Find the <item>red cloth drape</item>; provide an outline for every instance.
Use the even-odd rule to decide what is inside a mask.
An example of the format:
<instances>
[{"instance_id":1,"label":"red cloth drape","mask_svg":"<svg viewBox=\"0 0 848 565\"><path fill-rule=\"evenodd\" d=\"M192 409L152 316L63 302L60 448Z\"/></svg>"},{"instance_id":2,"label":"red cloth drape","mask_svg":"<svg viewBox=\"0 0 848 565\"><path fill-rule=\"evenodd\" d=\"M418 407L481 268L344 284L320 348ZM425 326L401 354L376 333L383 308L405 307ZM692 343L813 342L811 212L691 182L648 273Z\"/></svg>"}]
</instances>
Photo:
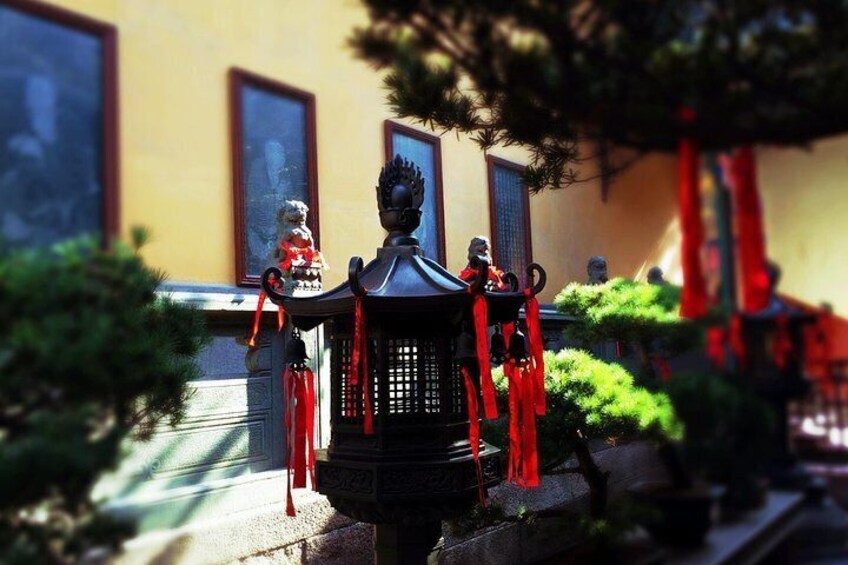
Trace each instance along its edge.
<instances>
[{"instance_id":1,"label":"red cloth drape","mask_svg":"<svg viewBox=\"0 0 848 565\"><path fill-rule=\"evenodd\" d=\"M509 455L507 480L523 487L535 487L539 485L536 420L537 410L536 404L537 394L537 385L529 363L519 364L512 358L503 367L509 383L509 392L508 396L510 413L509 430Z\"/></svg>"},{"instance_id":2,"label":"red cloth drape","mask_svg":"<svg viewBox=\"0 0 848 565\"><path fill-rule=\"evenodd\" d=\"M743 303L744 310L751 313L759 311L767 307L769 298L769 279L767 267L765 238L763 226L761 205L757 187L755 158L751 147L745 146L729 159L725 161L725 175L732 190L734 202L734 220L736 228Z\"/></svg>"},{"instance_id":3,"label":"red cloth drape","mask_svg":"<svg viewBox=\"0 0 848 565\"><path fill-rule=\"evenodd\" d=\"M707 313L707 298L706 285L701 266L701 250L704 236L701 215L701 203L699 187L699 148L693 139L685 137L680 140L678 148L678 188L680 221L682 236L682 267L684 282L681 301L680 315L689 318L699 318ZM691 123L694 119L694 112L687 109L682 112L683 123Z\"/></svg>"},{"instance_id":4,"label":"red cloth drape","mask_svg":"<svg viewBox=\"0 0 848 565\"><path fill-rule=\"evenodd\" d=\"M314 440L315 396L314 375L310 369L306 368L301 370L287 369L283 375L283 384L285 399L286 456L287 476L286 513L290 516L296 516L291 489L306 487L307 472L313 489L316 489Z\"/></svg>"}]
</instances>

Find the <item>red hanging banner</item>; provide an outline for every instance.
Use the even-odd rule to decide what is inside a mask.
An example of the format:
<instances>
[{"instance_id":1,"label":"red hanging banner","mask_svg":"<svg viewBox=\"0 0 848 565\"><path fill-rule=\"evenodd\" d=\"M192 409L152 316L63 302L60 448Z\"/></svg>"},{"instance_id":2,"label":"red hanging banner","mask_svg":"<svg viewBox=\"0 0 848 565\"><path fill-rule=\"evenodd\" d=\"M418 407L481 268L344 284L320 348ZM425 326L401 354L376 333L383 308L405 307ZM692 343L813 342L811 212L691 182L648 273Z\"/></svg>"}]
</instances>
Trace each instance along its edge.
<instances>
[{"instance_id":1,"label":"red hanging banner","mask_svg":"<svg viewBox=\"0 0 848 565\"><path fill-rule=\"evenodd\" d=\"M765 309L768 304L770 292L761 204L757 188L756 173L756 166L753 152L750 145L742 148L730 159L724 163L725 175L729 182L734 198L734 220L736 228L739 263L740 264L743 307L746 312L753 313Z\"/></svg>"},{"instance_id":2,"label":"red hanging banner","mask_svg":"<svg viewBox=\"0 0 848 565\"><path fill-rule=\"evenodd\" d=\"M685 137L680 140L678 148L678 189L680 224L682 235L681 249L682 253L682 268L684 281L681 300L680 315L689 318L698 318L707 314L707 292L701 264L701 251L704 236L701 215L701 202L699 186L699 150L696 142L692 138ZM691 124L695 118L695 113L690 109L684 109L681 115L684 124Z\"/></svg>"},{"instance_id":3,"label":"red hanging banner","mask_svg":"<svg viewBox=\"0 0 848 565\"><path fill-rule=\"evenodd\" d=\"M774 336L773 348L774 362L780 370L784 370L792 357L794 353L794 349L790 330L788 317L785 315L779 315L776 321L776 330Z\"/></svg>"}]
</instances>

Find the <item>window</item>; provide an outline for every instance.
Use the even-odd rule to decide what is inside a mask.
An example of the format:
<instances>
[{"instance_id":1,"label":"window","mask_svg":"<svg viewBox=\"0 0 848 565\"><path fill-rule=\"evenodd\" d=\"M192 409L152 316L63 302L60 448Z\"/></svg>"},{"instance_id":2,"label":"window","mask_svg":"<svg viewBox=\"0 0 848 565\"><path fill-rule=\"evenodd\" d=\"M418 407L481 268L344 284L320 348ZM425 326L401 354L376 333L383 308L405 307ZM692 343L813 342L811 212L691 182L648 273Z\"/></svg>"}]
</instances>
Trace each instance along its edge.
<instances>
[{"instance_id":1,"label":"window","mask_svg":"<svg viewBox=\"0 0 848 565\"><path fill-rule=\"evenodd\" d=\"M308 223L317 247L318 240L317 154L315 136L315 100L312 94L234 68L230 74L233 165L236 276L238 285L258 286L259 280L278 241L276 214L286 200L300 200L309 206Z\"/></svg>"},{"instance_id":2,"label":"window","mask_svg":"<svg viewBox=\"0 0 848 565\"><path fill-rule=\"evenodd\" d=\"M115 234L117 230L117 183L116 31L113 27L46 4L17 0L0 1L0 202L0 237L13 246L44 246L85 233Z\"/></svg>"},{"instance_id":3,"label":"window","mask_svg":"<svg viewBox=\"0 0 848 565\"><path fill-rule=\"evenodd\" d=\"M529 206L529 194L521 179L524 167L489 155L487 159L490 199L490 213L493 259L498 267L505 271L511 271L517 274L522 284L526 283L524 269L532 260L532 253Z\"/></svg>"},{"instance_id":4,"label":"window","mask_svg":"<svg viewBox=\"0 0 848 565\"><path fill-rule=\"evenodd\" d=\"M439 138L387 120L385 124L385 144L387 161L399 155L412 162L420 168L425 181L424 202L422 206L421 224L413 234L418 239L425 256L442 264L445 262L445 249L440 144Z\"/></svg>"}]
</instances>

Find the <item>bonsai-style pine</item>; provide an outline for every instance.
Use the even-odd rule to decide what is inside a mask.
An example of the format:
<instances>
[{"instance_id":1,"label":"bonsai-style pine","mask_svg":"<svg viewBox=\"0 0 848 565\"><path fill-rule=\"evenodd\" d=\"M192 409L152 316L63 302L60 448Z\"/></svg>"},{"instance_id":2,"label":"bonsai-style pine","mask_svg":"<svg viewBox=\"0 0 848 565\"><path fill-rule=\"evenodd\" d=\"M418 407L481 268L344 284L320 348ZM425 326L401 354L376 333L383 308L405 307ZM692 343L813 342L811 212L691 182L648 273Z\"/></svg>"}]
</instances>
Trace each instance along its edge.
<instances>
[{"instance_id":1,"label":"bonsai-style pine","mask_svg":"<svg viewBox=\"0 0 848 565\"><path fill-rule=\"evenodd\" d=\"M657 387L658 381L654 361L659 360L664 363L665 359L692 348L701 340L700 329L692 323L679 316L680 298L680 288L672 285L654 285L618 278L602 285L570 284L557 295L554 302L559 310L574 319L565 332L569 337L586 348L606 342L616 341L626 349L631 347L636 353L640 369L638 376L640 384Z\"/></svg>"},{"instance_id":2,"label":"bonsai-style pine","mask_svg":"<svg viewBox=\"0 0 848 565\"><path fill-rule=\"evenodd\" d=\"M582 351L565 349L557 353L545 352L545 385L547 393L547 414L538 421L539 450L544 474L578 473L585 479L590 489L590 515L594 518L603 518L607 507L607 474L598 467L591 453L590 444L591 440L649 440L663 443L680 439L684 433L667 396L661 393L654 393L634 385L633 377L620 365L601 361ZM486 439L506 450L509 444L505 428L491 426ZM500 402L505 405L507 401L507 382L500 368L494 374ZM575 467L562 467L573 454L577 462Z\"/></svg>"},{"instance_id":3,"label":"bonsai-style pine","mask_svg":"<svg viewBox=\"0 0 848 565\"><path fill-rule=\"evenodd\" d=\"M393 112L435 127L469 134L485 150L497 144L520 144L532 150L532 165L526 169L525 182L533 190L565 186L580 180L576 169L584 162L599 156L601 175L617 171L630 157L610 161L605 146L626 146L636 151L673 150L682 136L692 137L704 150L721 150L758 143L799 144L848 130L848 60L847 56L848 4L839 0L804 2L785 0L726 2L719 0L662 0L642 3L629 0L474 0L412 1L366 0L371 23L355 31L351 42L360 58L388 71L384 79ZM683 109L692 110L692 120L682 120Z\"/></svg>"},{"instance_id":4,"label":"bonsai-style pine","mask_svg":"<svg viewBox=\"0 0 848 565\"><path fill-rule=\"evenodd\" d=\"M114 547L133 530L125 524L114 523L102 515L89 495L100 474L117 466L124 438L148 439L161 422L175 423L182 418L188 393L187 382L200 376L193 359L206 340L201 314L154 294L163 276L146 267L136 251L146 238L143 230L135 230L133 248L117 242L106 251L93 239L64 243L50 250L0 251L0 563L73 563L91 547Z\"/></svg>"}]
</instances>

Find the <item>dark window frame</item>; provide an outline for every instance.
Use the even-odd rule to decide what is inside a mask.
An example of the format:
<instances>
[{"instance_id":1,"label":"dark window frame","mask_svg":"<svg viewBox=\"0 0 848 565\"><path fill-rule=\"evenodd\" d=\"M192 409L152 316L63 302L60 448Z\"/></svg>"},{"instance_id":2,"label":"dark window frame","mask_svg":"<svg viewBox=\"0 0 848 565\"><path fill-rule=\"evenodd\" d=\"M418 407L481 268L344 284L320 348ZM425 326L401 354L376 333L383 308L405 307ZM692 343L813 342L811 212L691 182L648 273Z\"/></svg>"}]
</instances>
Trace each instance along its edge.
<instances>
[{"instance_id":1,"label":"dark window frame","mask_svg":"<svg viewBox=\"0 0 848 565\"><path fill-rule=\"evenodd\" d=\"M119 234L120 226L120 149L118 83L119 72L118 65L118 32L115 26L80 13L34 0L0 0L0 4L21 12L95 37L100 41L102 48L102 91L103 99L102 114L103 118L101 155L102 159L102 199L103 204L101 221L104 244Z\"/></svg>"},{"instance_id":2,"label":"dark window frame","mask_svg":"<svg viewBox=\"0 0 848 565\"><path fill-rule=\"evenodd\" d=\"M494 170L496 166L512 170L522 175L526 166L491 155L486 156L489 196L490 234L492 246L492 257L496 265L500 267L501 261L497 227L498 223L497 212L495 204ZM533 260L532 231L529 194L526 185L522 182L525 206L524 213L525 251L529 265ZM524 273L516 273L522 280Z\"/></svg>"},{"instance_id":3,"label":"dark window frame","mask_svg":"<svg viewBox=\"0 0 848 565\"><path fill-rule=\"evenodd\" d=\"M395 155L392 138L394 133L396 133L430 144L434 147L434 168L436 177L433 183L436 193L436 217L438 236L438 257L434 259L443 266L446 261L446 245L444 211L444 197L442 175L441 143L439 137L387 119L384 123L384 138L385 158L387 162L393 159Z\"/></svg>"},{"instance_id":4,"label":"dark window frame","mask_svg":"<svg viewBox=\"0 0 848 565\"><path fill-rule=\"evenodd\" d=\"M302 102L305 108L305 126L307 169L307 186L310 203L307 224L312 232L316 248L320 246L317 147L316 103L315 94L237 67L231 67L229 71L229 93L230 133L232 168L232 182L234 217L235 279L237 285L243 287L258 287L260 283L260 275L251 275L246 272L244 243L246 239L245 219L244 176L242 153L243 140L242 92L243 87L250 86Z\"/></svg>"}]
</instances>

